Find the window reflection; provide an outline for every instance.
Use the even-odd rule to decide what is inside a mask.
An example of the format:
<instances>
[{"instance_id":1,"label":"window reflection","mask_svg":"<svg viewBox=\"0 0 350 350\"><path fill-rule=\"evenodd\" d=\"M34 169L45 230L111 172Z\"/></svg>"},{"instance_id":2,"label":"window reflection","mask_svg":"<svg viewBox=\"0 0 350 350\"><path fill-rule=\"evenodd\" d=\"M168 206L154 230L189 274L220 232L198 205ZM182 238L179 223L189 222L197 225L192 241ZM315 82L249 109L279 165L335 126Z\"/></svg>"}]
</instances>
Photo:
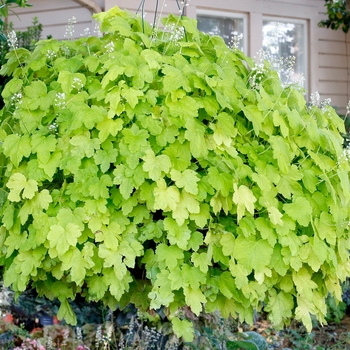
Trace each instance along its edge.
<instances>
[{"instance_id":1,"label":"window reflection","mask_svg":"<svg viewBox=\"0 0 350 350\"><path fill-rule=\"evenodd\" d=\"M304 87L305 87L305 79L307 71L307 50L306 23L302 22L287 22L272 20L263 20L263 51L267 54L267 58L278 72L283 83L296 83ZM291 61L294 56L295 62Z\"/></svg>"},{"instance_id":2,"label":"window reflection","mask_svg":"<svg viewBox=\"0 0 350 350\"><path fill-rule=\"evenodd\" d=\"M231 46L234 37L238 37L240 35L244 36L244 19L242 18L225 17L217 16L212 16L208 15L198 14L197 17L198 25L198 29L203 32L212 35L221 36L224 40L227 45ZM237 48L244 52L244 40L240 40Z\"/></svg>"}]
</instances>

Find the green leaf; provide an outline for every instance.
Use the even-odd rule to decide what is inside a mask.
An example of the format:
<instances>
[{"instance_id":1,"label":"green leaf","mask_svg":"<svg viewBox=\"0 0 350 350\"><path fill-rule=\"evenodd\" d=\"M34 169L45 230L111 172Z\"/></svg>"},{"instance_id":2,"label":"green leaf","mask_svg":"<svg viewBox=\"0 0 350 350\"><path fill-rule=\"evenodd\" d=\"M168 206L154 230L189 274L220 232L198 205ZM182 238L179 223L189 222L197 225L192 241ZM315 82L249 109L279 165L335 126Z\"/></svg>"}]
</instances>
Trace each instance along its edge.
<instances>
[{"instance_id":1,"label":"green leaf","mask_svg":"<svg viewBox=\"0 0 350 350\"><path fill-rule=\"evenodd\" d=\"M184 291L185 299L186 303L197 316L202 312L203 307L204 303L205 305L206 299L201 290L197 289L194 289L190 287L184 287Z\"/></svg>"},{"instance_id":2,"label":"green leaf","mask_svg":"<svg viewBox=\"0 0 350 350\"><path fill-rule=\"evenodd\" d=\"M192 118L186 119L186 127L187 129L185 133L185 137L190 143L190 149L193 156L198 159L206 157L208 153L208 149L206 139L206 133L205 129L199 122Z\"/></svg>"},{"instance_id":3,"label":"green leaf","mask_svg":"<svg viewBox=\"0 0 350 350\"><path fill-rule=\"evenodd\" d=\"M269 242L269 244L273 247L275 244L277 240L277 236L275 231L269 222L269 221L262 217L258 217L255 221L256 228L258 229L263 239ZM283 224L282 220L279 221ZM272 220L270 221L274 223ZM281 216L282 218L282 213Z\"/></svg>"},{"instance_id":4,"label":"green leaf","mask_svg":"<svg viewBox=\"0 0 350 350\"><path fill-rule=\"evenodd\" d=\"M190 238L191 232L188 227L186 223L179 225L176 221L169 217L168 217L164 219L164 228L168 233L167 237L170 243L174 245L176 244L178 247L184 250L187 248L187 245Z\"/></svg>"},{"instance_id":5,"label":"green leaf","mask_svg":"<svg viewBox=\"0 0 350 350\"><path fill-rule=\"evenodd\" d=\"M282 173L288 173L289 168L292 161L295 155L294 154L289 145L283 137L279 136L270 136L269 141L272 147L273 151L273 155L274 159L276 159L279 167Z\"/></svg>"},{"instance_id":6,"label":"green leaf","mask_svg":"<svg viewBox=\"0 0 350 350\"><path fill-rule=\"evenodd\" d=\"M124 136L124 140L126 143L130 152L132 153L136 153L140 151L144 151L150 147L148 147L149 145L147 139L149 137L149 133L145 130L140 129L136 124L132 124L131 128L127 129L124 128L122 132Z\"/></svg>"},{"instance_id":7,"label":"green leaf","mask_svg":"<svg viewBox=\"0 0 350 350\"><path fill-rule=\"evenodd\" d=\"M209 258L207 253L203 252L202 253L194 252L191 257L191 261L193 262L194 266L199 268L203 273L207 273L209 266L211 263L210 258Z\"/></svg>"},{"instance_id":8,"label":"green leaf","mask_svg":"<svg viewBox=\"0 0 350 350\"><path fill-rule=\"evenodd\" d=\"M85 278L87 269L91 268L94 264L91 258L94 254L92 250L89 250L89 245L85 245L82 251L77 248L72 248L65 253L62 257L62 270L67 271L65 270L70 270L71 279L75 282L77 286L82 285Z\"/></svg>"},{"instance_id":9,"label":"green leaf","mask_svg":"<svg viewBox=\"0 0 350 350\"><path fill-rule=\"evenodd\" d=\"M226 197L229 195L230 191L233 191L233 186L232 175L225 173L220 173L218 169L214 167L210 167L208 170L208 179L210 184L218 191L220 191L223 196Z\"/></svg>"},{"instance_id":10,"label":"green leaf","mask_svg":"<svg viewBox=\"0 0 350 350\"><path fill-rule=\"evenodd\" d=\"M257 108L258 107L253 105L250 105L246 106L242 106L242 110L244 113L246 117L253 125L254 131L256 135L260 135L259 134L262 128L263 118L262 112Z\"/></svg>"},{"instance_id":11,"label":"green leaf","mask_svg":"<svg viewBox=\"0 0 350 350\"><path fill-rule=\"evenodd\" d=\"M189 96L185 96L175 101L167 101L166 105L169 109L169 114L173 117L179 117L181 120L186 121L189 119L197 116L199 107L196 101L196 100Z\"/></svg>"},{"instance_id":12,"label":"green leaf","mask_svg":"<svg viewBox=\"0 0 350 350\"><path fill-rule=\"evenodd\" d=\"M282 117L278 111L279 110L274 110L273 115L272 113L273 120L273 124L280 127L281 133L284 138L287 138L289 135L289 128L287 124L285 119Z\"/></svg>"},{"instance_id":13,"label":"green leaf","mask_svg":"<svg viewBox=\"0 0 350 350\"><path fill-rule=\"evenodd\" d=\"M6 99L10 97L16 93L21 89L23 85L23 81L21 79L17 78L12 78L5 86L2 92L2 96L5 100Z\"/></svg>"},{"instance_id":14,"label":"green leaf","mask_svg":"<svg viewBox=\"0 0 350 350\"><path fill-rule=\"evenodd\" d=\"M201 232L197 231L191 233L191 236L188 242L187 250L193 250L195 253L203 244L203 235Z\"/></svg>"},{"instance_id":15,"label":"green leaf","mask_svg":"<svg viewBox=\"0 0 350 350\"><path fill-rule=\"evenodd\" d=\"M97 242L104 242L104 244L108 249L117 250L117 249L119 245L119 240L121 236L122 232L120 225L116 222L112 222L107 226L102 227L95 235L95 238Z\"/></svg>"},{"instance_id":16,"label":"green leaf","mask_svg":"<svg viewBox=\"0 0 350 350\"><path fill-rule=\"evenodd\" d=\"M338 167L337 172L337 174L339 177L342 190L343 195L344 193L344 198L345 200L344 205L346 205L349 203L350 199L350 189L349 172L344 169L339 169Z\"/></svg>"},{"instance_id":17,"label":"green leaf","mask_svg":"<svg viewBox=\"0 0 350 350\"><path fill-rule=\"evenodd\" d=\"M157 246L156 251L156 257L157 261L164 261L169 269L170 270L174 268L178 265L179 265L179 261L183 260L184 257L183 250L176 246L168 246L162 243Z\"/></svg>"},{"instance_id":18,"label":"green leaf","mask_svg":"<svg viewBox=\"0 0 350 350\"><path fill-rule=\"evenodd\" d=\"M297 300L297 305L298 305L295 310L295 315L296 319L301 321L304 325L305 326L307 331L311 332L313 327L312 326L311 314L310 309L313 309L313 307L310 302L310 301L298 295Z\"/></svg>"},{"instance_id":19,"label":"green leaf","mask_svg":"<svg viewBox=\"0 0 350 350\"><path fill-rule=\"evenodd\" d=\"M31 251L23 251L18 254L15 259L16 264L18 261L18 273L19 273L24 276L28 276L30 275L35 276L37 273L37 269L39 268L41 260L45 254L46 253L46 249L42 247L38 247L38 248L30 250Z\"/></svg>"},{"instance_id":20,"label":"green leaf","mask_svg":"<svg viewBox=\"0 0 350 350\"><path fill-rule=\"evenodd\" d=\"M67 71L73 73L77 72L83 65L83 61L81 56L79 55L75 55L67 59L63 57L61 57L55 60L54 65L56 72Z\"/></svg>"},{"instance_id":21,"label":"green leaf","mask_svg":"<svg viewBox=\"0 0 350 350\"><path fill-rule=\"evenodd\" d=\"M89 158L90 157L91 157L95 154L95 150L100 149L100 140L96 139L97 138L90 139L90 137L86 135L75 135L77 136L73 136L70 140L69 143L74 146L72 150L72 155L78 155L81 159L85 156Z\"/></svg>"},{"instance_id":22,"label":"green leaf","mask_svg":"<svg viewBox=\"0 0 350 350\"><path fill-rule=\"evenodd\" d=\"M116 120L105 117L102 121L97 124L96 127L100 132L99 133L99 138L102 144L108 137L110 135L114 136L115 137L118 133L118 132L122 130L123 124L123 120L121 119L116 119Z\"/></svg>"},{"instance_id":23,"label":"green leaf","mask_svg":"<svg viewBox=\"0 0 350 350\"><path fill-rule=\"evenodd\" d=\"M222 112L216 117L217 121L217 123L212 125L211 127L214 131L213 138L217 145L219 146L223 144L229 147L232 143L234 137L235 138L237 134L238 130L234 125L234 119L227 113Z\"/></svg>"},{"instance_id":24,"label":"green leaf","mask_svg":"<svg viewBox=\"0 0 350 350\"><path fill-rule=\"evenodd\" d=\"M32 137L31 141L32 147L32 153L37 153L37 157L39 161L45 164L49 161L51 156L51 152L55 151L56 150L57 140L54 135L50 135L46 137L42 135L36 134Z\"/></svg>"},{"instance_id":25,"label":"green leaf","mask_svg":"<svg viewBox=\"0 0 350 350\"><path fill-rule=\"evenodd\" d=\"M273 255L272 255L270 263L268 266L276 271L279 275L284 276L285 276L289 268L289 264L288 266L284 261L284 256L283 256L281 251L282 249L281 245L277 244L274 247Z\"/></svg>"},{"instance_id":26,"label":"green leaf","mask_svg":"<svg viewBox=\"0 0 350 350\"><path fill-rule=\"evenodd\" d=\"M68 95L69 94L74 90L79 90L84 86L86 82L86 78L84 74L80 73L73 73L69 71L61 70L59 73L57 81L61 84L62 90L62 91Z\"/></svg>"},{"instance_id":27,"label":"green leaf","mask_svg":"<svg viewBox=\"0 0 350 350\"><path fill-rule=\"evenodd\" d=\"M123 262L122 259L122 255L117 252L117 249L111 249L106 247L105 244L101 244L98 248L98 256L103 259L103 266L106 268L113 268L113 270L108 269L104 271L108 275L112 275L113 279L121 280L125 279L124 278L127 274L127 270L126 266ZM122 293L123 291L119 292ZM121 294L117 294L120 295L121 297Z\"/></svg>"},{"instance_id":28,"label":"green leaf","mask_svg":"<svg viewBox=\"0 0 350 350\"><path fill-rule=\"evenodd\" d=\"M59 320L64 320L69 324L73 326L77 324L77 321L76 316L71 307L67 299L63 299L65 300L61 300L61 302L57 315Z\"/></svg>"},{"instance_id":29,"label":"green leaf","mask_svg":"<svg viewBox=\"0 0 350 350\"><path fill-rule=\"evenodd\" d=\"M167 187L167 185L164 179L159 179L157 182L157 187L155 187L153 192L154 194L154 208L157 209L161 209L164 211L174 210L178 207L177 206L180 201L180 192L177 187L173 186L171 186Z\"/></svg>"},{"instance_id":30,"label":"green leaf","mask_svg":"<svg viewBox=\"0 0 350 350\"><path fill-rule=\"evenodd\" d=\"M139 90L134 89L130 87L122 89L121 94L129 104L130 105L133 110L137 104L139 101L139 97L143 96L143 92Z\"/></svg>"},{"instance_id":31,"label":"green leaf","mask_svg":"<svg viewBox=\"0 0 350 350\"><path fill-rule=\"evenodd\" d=\"M270 314L269 319L272 323L274 325L278 328L282 328L286 321L292 317L292 311L294 307L294 300L292 295L283 291L278 292L274 289L269 290L269 300L265 308Z\"/></svg>"},{"instance_id":32,"label":"green leaf","mask_svg":"<svg viewBox=\"0 0 350 350\"><path fill-rule=\"evenodd\" d=\"M236 285L238 289L242 289L243 287L248 285L248 278L249 272L241 265L235 264L233 260L230 260L230 264L229 268L232 275L235 279L235 285Z\"/></svg>"},{"instance_id":33,"label":"green leaf","mask_svg":"<svg viewBox=\"0 0 350 350\"><path fill-rule=\"evenodd\" d=\"M11 134L6 137L4 141L2 146L5 156L9 157L12 163L17 167L18 167L24 156L26 158L30 156L31 152L31 144L29 135L20 136L16 134Z\"/></svg>"},{"instance_id":34,"label":"green leaf","mask_svg":"<svg viewBox=\"0 0 350 350\"><path fill-rule=\"evenodd\" d=\"M229 299L233 298L238 301L241 301L236 286L235 281L230 272L225 271L220 275L219 282L219 287L220 291L225 297Z\"/></svg>"},{"instance_id":35,"label":"green leaf","mask_svg":"<svg viewBox=\"0 0 350 350\"><path fill-rule=\"evenodd\" d=\"M176 209L173 210L172 215L173 217L179 225L182 225L185 221L190 215L192 213L197 215L200 211L200 207L199 203L193 195L186 192L186 191L182 190L180 194L179 202L176 208Z\"/></svg>"},{"instance_id":36,"label":"green leaf","mask_svg":"<svg viewBox=\"0 0 350 350\"><path fill-rule=\"evenodd\" d=\"M268 214L269 218L274 225L279 225L283 226L283 222L282 218L283 216L281 212L275 207L268 207L267 210L268 210Z\"/></svg>"},{"instance_id":37,"label":"green leaf","mask_svg":"<svg viewBox=\"0 0 350 350\"><path fill-rule=\"evenodd\" d=\"M74 118L71 122L69 129L71 130L75 130L79 129L84 126L88 129L92 128L97 124L104 120L106 116L106 111L105 109L95 105L91 106L91 107L84 103L79 101L73 101L75 102L68 105L70 111L74 114Z\"/></svg>"},{"instance_id":38,"label":"green leaf","mask_svg":"<svg viewBox=\"0 0 350 350\"><path fill-rule=\"evenodd\" d=\"M106 173L110 168L111 164L115 164L118 154L119 153L117 149L113 148L113 144L110 142L103 145L102 146L103 149L98 149L94 155L94 157L96 164L100 165L100 168L103 173Z\"/></svg>"},{"instance_id":39,"label":"green leaf","mask_svg":"<svg viewBox=\"0 0 350 350\"><path fill-rule=\"evenodd\" d=\"M332 169L336 167L336 161L328 156L321 153L314 153L313 151L309 150L308 152L310 156L318 167L322 170L328 172L326 171L331 171Z\"/></svg>"},{"instance_id":40,"label":"green leaf","mask_svg":"<svg viewBox=\"0 0 350 350\"><path fill-rule=\"evenodd\" d=\"M10 192L8 196L8 199L14 202L19 202L21 199L20 194L22 191L22 198L32 199L38 190L38 185L36 181L31 179L27 180L25 176L23 174L19 173L15 173L13 174L12 174L8 181L6 185L10 190Z\"/></svg>"},{"instance_id":41,"label":"green leaf","mask_svg":"<svg viewBox=\"0 0 350 350\"><path fill-rule=\"evenodd\" d=\"M171 162L168 156L164 154L156 156L152 150L147 150L144 157L143 158L144 162L143 167L144 171L148 172L149 176L153 181L157 181L161 178L165 176L164 175L168 173L171 166Z\"/></svg>"},{"instance_id":42,"label":"green leaf","mask_svg":"<svg viewBox=\"0 0 350 350\"><path fill-rule=\"evenodd\" d=\"M298 198L293 198L293 199L292 203L287 203L282 206L284 210L291 218L295 220L301 225L305 227L308 226L311 220L312 208L309 202L306 198L302 197L296 197Z\"/></svg>"},{"instance_id":43,"label":"green leaf","mask_svg":"<svg viewBox=\"0 0 350 350\"><path fill-rule=\"evenodd\" d=\"M121 35L121 36L128 37L132 35L133 33L131 29L131 27L127 20L119 16L113 16L108 23L108 28L106 28L107 33L108 32L115 32ZM105 31L105 23L103 22L101 26L101 31Z\"/></svg>"},{"instance_id":44,"label":"green leaf","mask_svg":"<svg viewBox=\"0 0 350 350\"><path fill-rule=\"evenodd\" d=\"M193 325L190 321L183 319L185 320L181 320L177 317L174 317L171 321L173 328L174 333L179 337L183 337L183 339L187 342L192 342L194 338L194 330Z\"/></svg>"},{"instance_id":45,"label":"green leaf","mask_svg":"<svg viewBox=\"0 0 350 350\"><path fill-rule=\"evenodd\" d=\"M263 271L264 269L270 262L271 256L272 258L273 249L270 244L266 241L261 239L256 241L256 237L252 236L246 237L242 236L238 236L235 241L235 245L233 251L233 257L237 260L238 264L242 264L243 267L249 271L255 270L256 272Z\"/></svg>"},{"instance_id":46,"label":"green leaf","mask_svg":"<svg viewBox=\"0 0 350 350\"><path fill-rule=\"evenodd\" d=\"M187 168L185 171L181 172L175 169L172 169L170 173L171 177L172 180L175 181L176 186L180 188L184 188L186 192L196 195L198 194L198 186L197 184L200 179L197 176L196 172Z\"/></svg>"},{"instance_id":47,"label":"green leaf","mask_svg":"<svg viewBox=\"0 0 350 350\"><path fill-rule=\"evenodd\" d=\"M199 213L190 213L190 219L195 221L196 225L200 228L202 228L206 226L210 217L210 208L208 204L206 203L201 203L199 207Z\"/></svg>"},{"instance_id":48,"label":"green leaf","mask_svg":"<svg viewBox=\"0 0 350 350\"><path fill-rule=\"evenodd\" d=\"M185 77L181 70L169 65L165 65L162 69L163 74L165 75L163 79L163 86L164 92L172 92L177 90L182 87L187 91L190 91L190 87L188 79Z\"/></svg>"},{"instance_id":49,"label":"green leaf","mask_svg":"<svg viewBox=\"0 0 350 350\"><path fill-rule=\"evenodd\" d=\"M125 69L126 68L118 65L113 65L104 76L101 82L102 88L105 89L109 82L117 80L117 78L123 74L124 74Z\"/></svg>"},{"instance_id":50,"label":"green leaf","mask_svg":"<svg viewBox=\"0 0 350 350\"><path fill-rule=\"evenodd\" d=\"M89 56L85 58L84 63L88 69L91 73L96 72L97 68L98 68L99 64L100 63L98 58L94 56Z\"/></svg>"},{"instance_id":51,"label":"green leaf","mask_svg":"<svg viewBox=\"0 0 350 350\"><path fill-rule=\"evenodd\" d=\"M259 350L259 347L251 341L240 340L230 341L230 340L226 342L226 346L227 350L236 350L234 349L243 350L241 349L248 350Z\"/></svg>"},{"instance_id":52,"label":"green leaf","mask_svg":"<svg viewBox=\"0 0 350 350\"><path fill-rule=\"evenodd\" d=\"M68 223L65 228L59 225L52 225L49 232L47 237L49 241L50 247L49 253L52 258L59 256L61 257L63 254L67 252L70 246L76 246L78 239L78 237L82 234L78 226L72 223Z\"/></svg>"},{"instance_id":53,"label":"green leaf","mask_svg":"<svg viewBox=\"0 0 350 350\"><path fill-rule=\"evenodd\" d=\"M311 276L312 277L308 270L304 267L303 267L298 271L293 271L293 280L297 289L298 294L305 296L308 299L312 300L313 290L317 288L319 286L312 280Z\"/></svg>"},{"instance_id":54,"label":"green leaf","mask_svg":"<svg viewBox=\"0 0 350 350\"><path fill-rule=\"evenodd\" d=\"M246 210L253 215L254 213L255 206L254 204L257 200L253 193L249 188L244 185L241 185L238 189L237 184L234 184L233 202L237 204L237 222L239 222L244 215Z\"/></svg>"},{"instance_id":55,"label":"green leaf","mask_svg":"<svg viewBox=\"0 0 350 350\"><path fill-rule=\"evenodd\" d=\"M314 222L318 234L321 240L326 240L329 244L333 246L336 244L337 230L336 225L332 216L328 213L322 211L319 218L320 219L316 218Z\"/></svg>"},{"instance_id":56,"label":"green leaf","mask_svg":"<svg viewBox=\"0 0 350 350\"><path fill-rule=\"evenodd\" d=\"M157 309L162 305L168 305L174 301L174 295L171 281L169 275L169 271L164 270L156 274L156 280L154 281L152 290L148 295L151 300L150 308Z\"/></svg>"}]
</instances>

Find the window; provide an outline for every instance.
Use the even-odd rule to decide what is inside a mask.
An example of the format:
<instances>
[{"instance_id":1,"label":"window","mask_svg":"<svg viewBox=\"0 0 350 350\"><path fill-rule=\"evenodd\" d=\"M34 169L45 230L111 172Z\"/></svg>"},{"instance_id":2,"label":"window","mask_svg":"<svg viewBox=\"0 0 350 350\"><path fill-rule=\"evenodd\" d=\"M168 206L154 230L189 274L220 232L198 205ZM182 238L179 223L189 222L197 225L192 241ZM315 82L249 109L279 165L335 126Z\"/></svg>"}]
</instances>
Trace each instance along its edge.
<instances>
[{"instance_id":1,"label":"window","mask_svg":"<svg viewBox=\"0 0 350 350\"><path fill-rule=\"evenodd\" d=\"M213 35L221 36L224 40L228 46L232 45L233 38L242 35L242 39L238 42L238 48L243 51L247 50L246 36L247 32L246 27L247 23L246 19L246 15L242 14L213 11L203 10L199 10L197 13L198 29L203 32Z\"/></svg>"},{"instance_id":2,"label":"window","mask_svg":"<svg viewBox=\"0 0 350 350\"><path fill-rule=\"evenodd\" d=\"M300 20L290 20L271 18L265 18L263 21L263 49L269 60L277 71L279 72L282 82L297 83L306 89L307 85L306 79L307 77L307 22ZM295 62L291 61L292 56L295 58Z\"/></svg>"}]
</instances>

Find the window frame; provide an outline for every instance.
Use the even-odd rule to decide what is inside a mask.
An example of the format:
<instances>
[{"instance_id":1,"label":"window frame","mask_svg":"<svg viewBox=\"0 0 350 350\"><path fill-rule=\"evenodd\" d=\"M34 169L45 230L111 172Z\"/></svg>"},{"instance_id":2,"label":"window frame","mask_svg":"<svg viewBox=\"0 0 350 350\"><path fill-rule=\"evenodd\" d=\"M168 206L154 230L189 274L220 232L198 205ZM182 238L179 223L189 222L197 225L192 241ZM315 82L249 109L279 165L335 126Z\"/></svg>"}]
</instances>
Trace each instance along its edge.
<instances>
[{"instance_id":1,"label":"window frame","mask_svg":"<svg viewBox=\"0 0 350 350\"><path fill-rule=\"evenodd\" d=\"M212 9L213 10L197 8L196 11L196 18L197 20L198 16L218 18L223 18L242 19L243 21L243 36L242 40L243 46L243 52L246 54L250 53L249 52L248 41L248 14L246 13L238 12L226 11L228 12Z\"/></svg>"}]
</instances>

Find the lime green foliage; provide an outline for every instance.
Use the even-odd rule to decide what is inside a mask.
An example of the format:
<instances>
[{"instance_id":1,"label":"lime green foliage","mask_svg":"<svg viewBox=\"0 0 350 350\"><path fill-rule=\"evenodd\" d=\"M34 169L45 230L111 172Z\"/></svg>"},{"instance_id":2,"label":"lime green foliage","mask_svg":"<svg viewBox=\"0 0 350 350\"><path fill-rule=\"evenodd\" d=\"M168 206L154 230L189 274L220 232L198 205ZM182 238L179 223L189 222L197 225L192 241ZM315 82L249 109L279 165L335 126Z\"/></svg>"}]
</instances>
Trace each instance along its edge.
<instances>
[{"instance_id":1,"label":"lime green foliage","mask_svg":"<svg viewBox=\"0 0 350 350\"><path fill-rule=\"evenodd\" d=\"M325 300L329 292L341 300L340 282L350 274L348 251L350 247L348 233L350 186L348 174L350 167L342 147L343 122L331 108L307 108L303 94L293 87L283 87L276 73L266 66L258 85L255 80L253 61L238 51L229 49L221 39L198 32L194 19L170 17L164 21L186 30L183 37L159 30L155 33L148 24L116 7L96 16L105 35L69 41L44 40L39 42L33 53L23 49L12 51L0 73L13 76L2 93L6 104L1 113L2 168L1 262L5 269L4 281L19 293L30 285L50 298L56 297L62 302L59 315L74 324L75 317L67 301L80 293L88 300L101 300L113 309L118 302L122 307L131 302L143 310L165 307L176 332L190 341L194 337L189 322L176 312L186 304L197 316L204 306L208 313L217 309L226 317L232 315L248 322L253 322L253 310L264 307L273 323L280 327L294 317L311 329L311 314L324 323L327 310Z\"/></svg>"}]
</instances>

